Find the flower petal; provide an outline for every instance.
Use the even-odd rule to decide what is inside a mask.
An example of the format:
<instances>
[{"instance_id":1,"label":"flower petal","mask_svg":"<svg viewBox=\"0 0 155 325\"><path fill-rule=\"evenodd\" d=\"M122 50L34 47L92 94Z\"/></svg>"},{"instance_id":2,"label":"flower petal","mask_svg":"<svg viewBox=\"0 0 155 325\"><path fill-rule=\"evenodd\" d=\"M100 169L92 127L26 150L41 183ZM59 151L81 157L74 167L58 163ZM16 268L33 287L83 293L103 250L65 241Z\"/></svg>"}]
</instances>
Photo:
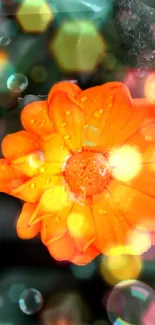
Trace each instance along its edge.
<instances>
[{"instance_id":1,"label":"flower petal","mask_svg":"<svg viewBox=\"0 0 155 325\"><path fill-rule=\"evenodd\" d=\"M82 90L75 84L71 82L61 81L63 82L56 83L51 89L48 95L48 104L51 104L51 100L52 101L55 94L56 93L60 91L65 91L63 92L67 93L70 98L74 98L82 92Z\"/></svg>"},{"instance_id":2,"label":"flower petal","mask_svg":"<svg viewBox=\"0 0 155 325\"><path fill-rule=\"evenodd\" d=\"M146 230L147 231L151 231L155 230L155 199L137 190L132 188L125 184L122 184L117 181L112 180L108 187L109 194L110 192L111 199L116 206L123 214L124 219L130 224L133 229L138 228L142 228Z\"/></svg>"},{"instance_id":3,"label":"flower petal","mask_svg":"<svg viewBox=\"0 0 155 325\"><path fill-rule=\"evenodd\" d=\"M69 235L67 234L69 233L65 233L64 236L53 242L49 245L47 247L49 252L53 258L60 261L69 260L73 258L75 250L75 245L73 241Z\"/></svg>"},{"instance_id":4,"label":"flower petal","mask_svg":"<svg viewBox=\"0 0 155 325\"><path fill-rule=\"evenodd\" d=\"M41 142L41 148L43 151L47 162L51 162L51 166L53 166L54 173L56 172L60 172L62 171L62 167L65 162L67 158L70 154L69 150L64 145L64 141L60 134L56 133L53 134L45 139L45 140Z\"/></svg>"},{"instance_id":5,"label":"flower petal","mask_svg":"<svg viewBox=\"0 0 155 325\"><path fill-rule=\"evenodd\" d=\"M91 211L89 206L82 205L75 203L68 217L67 224L69 232L71 236L74 240L76 244L78 249L82 252L86 251L89 246L94 240L96 235L92 216Z\"/></svg>"},{"instance_id":6,"label":"flower petal","mask_svg":"<svg viewBox=\"0 0 155 325\"><path fill-rule=\"evenodd\" d=\"M60 177L48 175L49 174L42 174L36 176L21 186L12 191L12 195L16 196L17 197L22 200L32 203L34 203L38 202L45 190L54 187L59 184L60 184Z\"/></svg>"},{"instance_id":7,"label":"flower petal","mask_svg":"<svg viewBox=\"0 0 155 325\"><path fill-rule=\"evenodd\" d=\"M25 129L33 133L39 135L37 136L43 137L52 133L53 131L53 126L48 116L48 110L47 101L41 101L37 102L33 102L27 105L23 110L21 114L21 120L23 125Z\"/></svg>"},{"instance_id":8,"label":"flower petal","mask_svg":"<svg viewBox=\"0 0 155 325\"><path fill-rule=\"evenodd\" d=\"M35 237L40 230L41 228L41 224L40 222L34 225L29 225L29 221L36 208L36 204L25 203L22 209L21 213L17 222L17 227L16 225L17 233L17 234L20 238L25 239L29 239Z\"/></svg>"},{"instance_id":9,"label":"flower petal","mask_svg":"<svg viewBox=\"0 0 155 325\"><path fill-rule=\"evenodd\" d=\"M1 158L3 159L0 159L0 191L8 194L12 194L12 190L21 185L26 181L28 180L28 177L27 177L20 171L15 168L13 168L11 164L5 159Z\"/></svg>"},{"instance_id":10,"label":"flower petal","mask_svg":"<svg viewBox=\"0 0 155 325\"><path fill-rule=\"evenodd\" d=\"M70 210L66 208L67 209L63 209L63 213L58 213L55 215L50 215L43 218L42 222L41 239L44 245L49 245L54 241L60 238L66 233L67 229L66 221L68 214Z\"/></svg>"},{"instance_id":11,"label":"flower petal","mask_svg":"<svg viewBox=\"0 0 155 325\"><path fill-rule=\"evenodd\" d=\"M87 265L89 263L98 256L100 255L100 252L93 246L95 245L90 245L84 253L80 253L79 251L76 251L73 256L73 257L69 260L73 263L80 266Z\"/></svg>"},{"instance_id":12,"label":"flower petal","mask_svg":"<svg viewBox=\"0 0 155 325\"><path fill-rule=\"evenodd\" d=\"M16 159L23 156L31 153L36 150L38 149L37 137L24 130L22 131L20 131L13 134L6 135L2 142L2 150L4 157L10 160Z\"/></svg>"},{"instance_id":13,"label":"flower petal","mask_svg":"<svg viewBox=\"0 0 155 325\"><path fill-rule=\"evenodd\" d=\"M84 122L84 114L81 108L76 103L71 100L65 92L61 91L55 95L49 107L49 116L52 122L54 122L54 127L57 132L60 133L64 140L68 148L72 151L76 151L82 148L82 133Z\"/></svg>"},{"instance_id":14,"label":"flower petal","mask_svg":"<svg viewBox=\"0 0 155 325\"><path fill-rule=\"evenodd\" d=\"M130 110L132 106L130 95L128 90L122 83L118 82L110 82L102 86L94 87L84 91L80 95L78 99L82 101L86 118L86 123L84 128L83 139L83 143L85 147L89 146L96 147L100 142L100 146L103 143L105 147L108 140L114 136L128 119L131 113ZM121 114L123 110L124 114ZM103 148L103 146L100 147Z\"/></svg>"},{"instance_id":15,"label":"flower petal","mask_svg":"<svg viewBox=\"0 0 155 325\"><path fill-rule=\"evenodd\" d=\"M119 209L116 209L107 190L105 190L105 191L93 197L93 213L94 221L96 229L96 239L94 243L99 250L104 254L106 253L112 248L119 244L125 244L126 236L129 231L131 228L127 222L122 218L122 214L120 213Z\"/></svg>"},{"instance_id":16,"label":"flower petal","mask_svg":"<svg viewBox=\"0 0 155 325\"><path fill-rule=\"evenodd\" d=\"M69 199L69 195L67 191L60 183L60 181L59 180L59 184L53 184L56 185L51 188L46 190L43 194L41 198L37 208L37 212L41 215L55 215L60 212L63 212L63 210L67 209L67 211L70 211L72 204L70 200ZM53 178L55 177L57 176L53 176Z\"/></svg>"},{"instance_id":17,"label":"flower petal","mask_svg":"<svg viewBox=\"0 0 155 325\"><path fill-rule=\"evenodd\" d=\"M24 173L26 175L30 177L32 177L38 174L40 170L40 167L44 165L44 161L45 159L44 154L43 152L38 150L33 153L29 155L25 156L22 157L12 161L12 166L17 169Z\"/></svg>"},{"instance_id":18,"label":"flower petal","mask_svg":"<svg viewBox=\"0 0 155 325\"><path fill-rule=\"evenodd\" d=\"M120 131L125 126L128 121L132 116L133 105L131 97L128 88L123 84L119 87L112 91L114 92L109 93L109 97L111 94L112 98L112 104L110 110L109 115L107 119L106 124L102 131L99 141L99 146L97 146L105 152L110 149L109 148L111 143L111 139L113 139Z\"/></svg>"},{"instance_id":19,"label":"flower petal","mask_svg":"<svg viewBox=\"0 0 155 325\"><path fill-rule=\"evenodd\" d=\"M155 119L155 106L144 99L133 99L133 107L131 111L131 117L120 131L120 132L113 137L114 138L110 140L110 144L109 149L110 151L110 147L119 146L125 143L125 141L129 139L132 135L134 135L136 131L143 127L150 122L150 121Z\"/></svg>"}]
</instances>

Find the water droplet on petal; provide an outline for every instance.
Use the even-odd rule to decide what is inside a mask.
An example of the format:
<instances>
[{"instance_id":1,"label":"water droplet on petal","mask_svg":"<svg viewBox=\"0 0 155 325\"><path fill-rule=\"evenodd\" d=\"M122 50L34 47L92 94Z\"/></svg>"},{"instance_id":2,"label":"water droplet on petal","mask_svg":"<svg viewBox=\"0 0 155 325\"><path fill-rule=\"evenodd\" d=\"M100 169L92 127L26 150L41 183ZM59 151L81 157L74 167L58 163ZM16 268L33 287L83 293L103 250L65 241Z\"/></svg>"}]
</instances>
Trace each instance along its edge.
<instances>
[{"instance_id":1,"label":"water droplet on petal","mask_svg":"<svg viewBox=\"0 0 155 325\"><path fill-rule=\"evenodd\" d=\"M67 124L65 123L67 122L63 122L59 125L62 127L66 127Z\"/></svg>"},{"instance_id":2,"label":"water droplet on petal","mask_svg":"<svg viewBox=\"0 0 155 325\"><path fill-rule=\"evenodd\" d=\"M51 178L47 178L47 184L50 184L52 180Z\"/></svg>"},{"instance_id":3,"label":"water droplet on petal","mask_svg":"<svg viewBox=\"0 0 155 325\"><path fill-rule=\"evenodd\" d=\"M45 173L46 170L44 166L43 166L39 168L39 170L41 173Z\"/></svg>"},{"instance_id":4,"label":"water droplet on petal","mask_svg":"<svg viewBox=\"0 0 155 325\"><path fill-rule=\"evenodd\" d=\"M70 139L70 135L65 135L64 138L65 140L69 140Z\"/></svg>"},{"instance_id":5,"label":"water droplet on petal","mask_svg":"<svg viewBox=\"0 0 155 325\"><path fill-rule=\"evenodd\" d=\"M30 186L31 188L35 188L36 186L36 184L34 182L30 184Z\"/></svg>"},{"instance_id":6,"label":"water droplet on petal","mask_svg":"<svg viewBox=\"0 0 155 325\"><path fill-rule=\"evenodd\" d=\"M69 116L71 112L70 111L66 111L66 115Z\"/></svg>"},{"instance_id":7,"label":"water droplet on petal","mask_svg":"<svg viewBox=\"0 0 155 325\"><path fill-rule=\"evenodd\" d=\"M36 120L35 118L31 120L31 124L33 124L37 121Z\"/></svg>"},{"instance_id":8,"label":"water droplet on petal","mask_svg":"<svg viewBox=\"0 0 155 325\"><path fill-rule=\"evenodd\" d=\"M85 97L81 97L81 101L84 102L87 100L87 97L83 96Z\"/></svg>"},{"instance_id":9,"label":"water droplet on petal","mask_svg":"<svg viewBox=\"0 0 155 325\"><path fill-rule=\"evenodd\" d=\"M94 114L95 119L96 118L100 118L101 114L103 113L103 109L99 109L95 111Z\"/></svg>"}]
</instances>

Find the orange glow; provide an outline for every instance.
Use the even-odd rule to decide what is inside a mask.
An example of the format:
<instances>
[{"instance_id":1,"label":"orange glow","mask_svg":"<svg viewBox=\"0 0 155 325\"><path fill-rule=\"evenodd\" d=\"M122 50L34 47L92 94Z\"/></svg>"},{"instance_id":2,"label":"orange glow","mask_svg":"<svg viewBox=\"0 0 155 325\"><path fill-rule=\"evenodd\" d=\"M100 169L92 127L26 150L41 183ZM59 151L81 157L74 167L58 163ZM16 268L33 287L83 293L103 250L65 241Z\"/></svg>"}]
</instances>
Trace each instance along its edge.
<instances>
[{"instance_id":1,"label":"orange glow","mask_svg":"<svg viewBox=\"0 0 155 325\"><path fill-rule=\"evenodd\" d=\"M150 73L145 82L144 89L145 97L151 102L155 103L155 72L151 73Z\"/></svg>"},{"instance_id":2,"label":"orange glow","mask_svg":"<svg viewBox=\"0 0 155 325\"><path fill-rule=\"evenodd\" d=\"M111 82L82 91L77 85L69 82L60 82L53 86L48 95L47 101L36 102L26 105L21 114L21 121L25 130L6 136L2 142L2 150L4 158L0 160L0 191L16 197L25 202L17 222L17 233L20 238L32 238L39 233L42 243L46 245L49 252L56 260L67 260L78 265L86 265L101 253L111 257L116 257L124 254L139 255L150 247L150 238L147 231L155 231L155 169L153 155L155 148L154 128L155 124L155 104L143 99L132 99L128 90L124 84L119 82ZM126 274L119 272L123 279L127 277L138 276L140 269L140 262L137 256L134 256L137 264L134 269ZM126 257L128 263L130 258Z\"/></svg>"}]
</instances>

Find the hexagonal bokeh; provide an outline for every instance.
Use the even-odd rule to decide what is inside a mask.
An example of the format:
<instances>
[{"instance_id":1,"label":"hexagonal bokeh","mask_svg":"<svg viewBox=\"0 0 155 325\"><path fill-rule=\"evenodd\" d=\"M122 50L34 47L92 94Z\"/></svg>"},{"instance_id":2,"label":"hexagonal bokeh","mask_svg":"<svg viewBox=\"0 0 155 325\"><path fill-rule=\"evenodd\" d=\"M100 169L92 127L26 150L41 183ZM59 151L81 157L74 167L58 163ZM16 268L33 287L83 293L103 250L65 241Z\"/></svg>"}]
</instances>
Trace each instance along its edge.
<instances>
[{"instance_id":1,"label":"hexagonal bokeh","mask_svg":"<svg viewBox=\"0 0 155 325\"><path fill-rule=\"evenodd\" d=\"M63 70L69 71L80 72L88 72L92 71L103 57L106 51L106 45L104 40L97 30L95 26L91 22L79 20L80 21L68 21L63 23L60 27L55 37L50 44L50 49L52 53Z\"/></svg>"},{"instance_id":2,"label":"hexagonal bokeh","mask_svg":"<svg viewBox=\"0 0 155 325\"><path fill-rule=\"evenodd\" d=\"M31 33L41 33L45 31L46 30L53 19L54 18L52 10L45 0L39 0L35 1L29 0L23 0L16 13L16 18L18 22L21 26L24 31L24 32Z\"/></svg>"}]
</instances>

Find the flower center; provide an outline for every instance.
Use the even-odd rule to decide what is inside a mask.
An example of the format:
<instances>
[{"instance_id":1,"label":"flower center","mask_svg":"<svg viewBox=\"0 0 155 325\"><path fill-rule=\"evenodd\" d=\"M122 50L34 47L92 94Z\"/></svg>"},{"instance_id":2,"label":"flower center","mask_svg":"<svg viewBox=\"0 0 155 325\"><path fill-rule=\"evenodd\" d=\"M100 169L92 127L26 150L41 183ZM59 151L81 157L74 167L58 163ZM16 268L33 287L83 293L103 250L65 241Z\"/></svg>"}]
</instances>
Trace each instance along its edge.
<instances>
[{"instance_id":1,"label":"flower center","mask_svg":"<svg viewBox=\"0 0 155 325\"><path fill-rule=\"evenodd\" d=\"M111 177L110 173L108 170L108 164L105 156L101 153L96 152L92 151L82 150L81 152L73 153L68 159L65 165L63 173L64 178L68 185L72 193L73 193L77 196L83 196L86 198L91 198L92 196L101 192L105 189L109 182Z\"/></svg>"}]
</instances>

